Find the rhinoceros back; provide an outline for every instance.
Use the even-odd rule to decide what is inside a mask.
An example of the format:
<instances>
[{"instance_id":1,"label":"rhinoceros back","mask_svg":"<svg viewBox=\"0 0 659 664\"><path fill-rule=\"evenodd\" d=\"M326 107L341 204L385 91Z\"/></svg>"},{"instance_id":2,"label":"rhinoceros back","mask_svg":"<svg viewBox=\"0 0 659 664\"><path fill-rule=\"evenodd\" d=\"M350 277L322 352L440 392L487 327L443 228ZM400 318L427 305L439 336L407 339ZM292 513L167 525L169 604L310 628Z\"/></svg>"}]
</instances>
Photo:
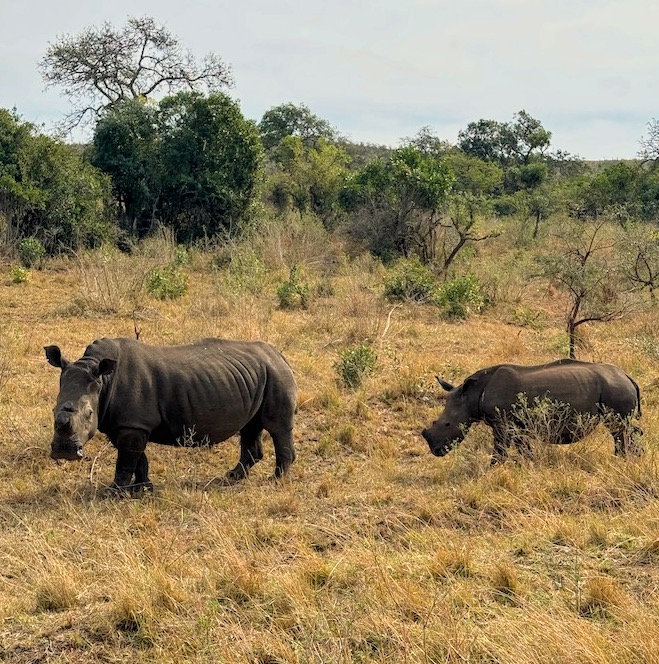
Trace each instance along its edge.
<instances>
[{"instance_id":1,"label":"rhinoceros back","mask_svg":"<svg viewBox=\"0 0 659 664\"><path fill-rule=\"evenodd\" d=\"M292 415L296 402L296 384L291 368L281 354L272 346L264 342L206 339L192 344L177 346L151 346L132 339L102 339L89 346L85 355L102 354L108 347L117 349L118 361L115 371L108 378L101 396L99 429L111 437L116 430L129 428L147 432L149 440L160 444L183 445L210 444L220 442L235 434L262 410L281 413L283 418Z\"/></svg>"}]
</instances>

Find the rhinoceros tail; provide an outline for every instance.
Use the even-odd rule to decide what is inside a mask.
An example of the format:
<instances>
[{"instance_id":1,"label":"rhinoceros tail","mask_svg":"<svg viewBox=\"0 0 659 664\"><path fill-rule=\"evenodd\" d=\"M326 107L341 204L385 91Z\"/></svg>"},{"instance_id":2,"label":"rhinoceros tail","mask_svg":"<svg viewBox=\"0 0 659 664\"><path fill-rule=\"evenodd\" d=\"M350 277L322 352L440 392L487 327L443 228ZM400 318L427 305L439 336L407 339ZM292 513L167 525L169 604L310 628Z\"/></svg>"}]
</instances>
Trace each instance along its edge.
<instances>
[{"instance_id":1,"label":"rhinoceros tail","mask_svg":"<svg viewBox=\"0 0 659 664\"><path fill-rule=\"evenodd\" d=\"M638 385L634 379L629 376L627 376L630 381L633 385L636 391L637 399L637 411L638 417L642 417L641 402L640 389Z\"/></svg>"}]
</instances>

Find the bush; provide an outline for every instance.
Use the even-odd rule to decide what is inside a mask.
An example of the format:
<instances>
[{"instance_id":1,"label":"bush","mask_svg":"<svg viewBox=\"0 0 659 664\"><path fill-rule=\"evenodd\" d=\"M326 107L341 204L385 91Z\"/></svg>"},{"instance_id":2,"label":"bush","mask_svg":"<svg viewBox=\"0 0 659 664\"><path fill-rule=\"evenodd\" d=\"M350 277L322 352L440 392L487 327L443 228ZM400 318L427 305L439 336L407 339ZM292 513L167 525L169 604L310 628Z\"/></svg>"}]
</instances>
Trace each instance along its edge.
<instances>
[{"instance_id":1,"label":"bush","mask_svg":"<svg viewBox=\"0 0 659 664\"><path fill-rule=\"evenodd\" d=\"M17 248L20 260L22 264L25 268L31 268L39 264L42 260L46 253L43 243L36 237L28 237L23 239L18 243Z\"/></svg>"},{"instance_id":2,"label":"bush","mask_svg":"<svg viewBox=\"0 0 659 664\"><path fill-rule=\"evenodd\" d=\"M427 266L423 265L418 257L410 259L403 259L397 262L385 279L385 297L391 301L402 301L431 302L435 301L438 293L438 288L435 276Z\"/></svg>"},{"instance_id":3,"label":"bush","mask_svg":"<svg viewBox=\"0 0 659 664\"><path fill-rule=\"evenodd\" d=\"M29 270L25 267L17 265L15 265L10 268L9 275L12 283L17 284L24 283L29 280L31 275Z\"/></svg>"},{"instance_id":4,"label":"bush","mask_svg":"<svg viewBox=\"0 0 659 664\"><path fill-rule=\"evenodd\" d=\"M466 276L454 278L446 283L440 290L436 301L445 309L448 316L452 318L466 319L471 313L480 313L486 303L486 298L483 292L482 287L478 279L472 275L466 275Z\"/></svg>"},{"instance_id":5,"label":"bush","mask_svg":"<svg viewBox=\"0 0 659 664\"><path fill-rule=\"evenodd\" d=\"M160 300L175 299L185 294L187 290L187 285L188 275L173 264L161 268L157 267L152 269L147 276L146 287L148 294Z\"/></svg>"},{"instance_id":6,"label":"bush","mask_svg":"<svg viewBox=\"0 0 659 664\"><path fill-rule=\"evenodd\" d=\"M341 358L334 366L340 378L345 386L352 389L359 387L362 383L365 376L371 373L374 369L377 357L370 344L364 342L356 347L347 349L342 352Z\"/></svg>"},{"instance_id":7,"label":"bush","mask_svg":"<svg viewBox=\"0 0 659 664\"><path fill-rule=\"evenodd\" d=\"M277 289L277 295L279 299L279 305L281 309L307 308L309 303L310 289L308 283L300 281L300 265L294 264L290 271L289 277L288 281L283 282Z\"/></svg>"}]
</instances>

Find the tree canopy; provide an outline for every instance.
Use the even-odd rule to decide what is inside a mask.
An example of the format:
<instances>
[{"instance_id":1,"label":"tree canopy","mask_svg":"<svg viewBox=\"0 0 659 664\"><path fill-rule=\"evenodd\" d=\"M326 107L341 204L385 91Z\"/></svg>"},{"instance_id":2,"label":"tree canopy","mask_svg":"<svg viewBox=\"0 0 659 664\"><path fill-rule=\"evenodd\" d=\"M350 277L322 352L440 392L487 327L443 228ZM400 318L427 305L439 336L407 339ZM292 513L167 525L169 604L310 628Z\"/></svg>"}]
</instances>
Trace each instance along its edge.
<instances>
[{"instance_id":1,"label":"tree canopy","mask_svg":"<svg viewBox=\"0 0 659 664\"><path fill-rule=\"evenodd\" d=\"M286 103L274 107L265 112L259 124L259 129L264 148L268 150L274 148L287 136L299 137L306 146L313 146L321 138L331 141L338 139L337 131L325 120L312 113L305 104L296 105L292 103Z\"/></svg>"},{"instance_id":2,"label":"tree canopy","mask_svg":"<svg viewBox=\"0 0 659 664\"><path fill-rule=\"evenodd\" d=\"M168 29L149 17L131 17L123 28L115 28L111 23L105 23L99 28L91 26L76 36L65 35L50 44L40 65L45 84L62 88L63 94L70 99L73 109L64 120L64 128L69 130L86 120L94 120L103 109L110 108L123 101L136 98L150 99L183 90L215 92L232 85L231 69L214 53L207 53L199 63L190 52L184 49L177 38Z\"/></svg>"},{"instance_id":3,"label":"tree canopy","mask_svg":"<svg viewBox=\"0 0 659 664\"><path fill-rule=\"evenodd\" d=\"M245 119L235 101L220 92L206 96L197 93L180 92L153 105L134 100L128 101L107 112L97 125L92 148L92 162L111 176L125 229L143 237L158 221L173 228L181 241L191 241L201 237L234 230L237 221L249 206L255 195L262 155L262 148L255 123Z\"/></svg>"}]
</instances>

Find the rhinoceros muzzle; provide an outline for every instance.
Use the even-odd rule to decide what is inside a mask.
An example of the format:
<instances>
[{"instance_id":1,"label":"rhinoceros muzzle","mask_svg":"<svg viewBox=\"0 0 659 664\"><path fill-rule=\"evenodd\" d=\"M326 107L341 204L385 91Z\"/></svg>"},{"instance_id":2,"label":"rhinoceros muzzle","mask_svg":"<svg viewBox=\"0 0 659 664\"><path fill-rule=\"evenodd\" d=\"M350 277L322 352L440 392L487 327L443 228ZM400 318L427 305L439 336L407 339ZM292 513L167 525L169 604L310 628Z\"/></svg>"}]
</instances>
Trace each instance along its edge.
<instances>
[{"instance_id":1,"label":"rhinoceros muzzle","mask_svg":"<svg viewBox=\"0 0 659 664\"><path fill-rule=\"evenodd\" d=\"M51 450L50 457L55 460L66 460L73 461L83 459L84 454L82 445L74 441L54 441L51 445Z\"/></svg>"},{"instance_id":2,"label":"rhinoceros muzzle","mask_svg":"<svg viewBox=\"0 0 659 664\"><path fill-rule=\"evenodd\" d=\"M448 444L440 445L442 444L437 444L433 441L430 429L424 429L421 433L422 437L426 440L430 449L431 453L436 456L440 457L444 456L452 449L453 445Z\"/></svg>"}]
</instances>

